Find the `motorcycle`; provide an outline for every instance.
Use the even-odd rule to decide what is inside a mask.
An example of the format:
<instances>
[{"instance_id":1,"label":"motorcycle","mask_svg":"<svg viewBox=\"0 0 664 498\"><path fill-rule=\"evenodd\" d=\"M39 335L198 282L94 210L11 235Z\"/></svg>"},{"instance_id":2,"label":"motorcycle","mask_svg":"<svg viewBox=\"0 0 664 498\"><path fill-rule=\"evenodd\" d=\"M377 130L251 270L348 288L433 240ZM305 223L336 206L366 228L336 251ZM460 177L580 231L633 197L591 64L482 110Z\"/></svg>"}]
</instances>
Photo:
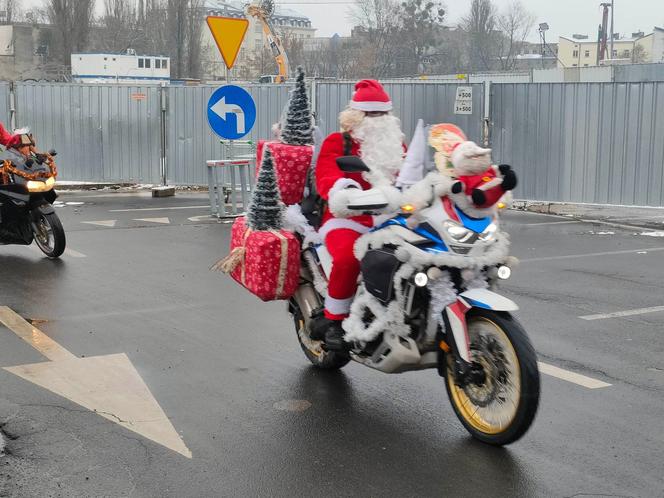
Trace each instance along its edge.
<instances>
[{"instance_id":1,"label":"motorcycle","mask_svg":"<svg viewBox=\"0 0 664 498\"><path fill-rule=\"evenodd\" d=\"M323 341L327 323L323 315L326 286L332 263L324 244L302 242L301 285L289 303L300 345L310 362L322 369L339 369L352 360L385 373L396 373L433 368L444 378L448 396L457 417L472 436L487 444L501 446L517 441L528 430L534 419L539 402L540 382L536 354L525 331L511 313L519 308L515 303L495 292L498 281L509 278L514 258L509 257L507 235L500 231L498 217L470 218L446 197L417 212L410 206L362 236L354 248L361 262L360 284L344 327L350 347L349 353L327 350ZM376 212L388 204L369 190L363 201L349 208L362 212ZM351 156L337 159L338 166L344 171L367 171L360 158Z\"/></svg>"},{"instance_id":2,"label":"motorcycle","mask_svg":"<svg viewBox=\"0 0 664 498\"><path fill-rule=\"evenodd\" d=\"M34 140L27 129L17 131L21 141L0 154L0 244L30 245L34 241L42 252L49 258L54 259L62 255L66 246L66 238L64 228L52 205L57 197L54 187L57 170L53 157L57 154L53 149L47 153L36 152Z\"/></svg>"}]
</instances>

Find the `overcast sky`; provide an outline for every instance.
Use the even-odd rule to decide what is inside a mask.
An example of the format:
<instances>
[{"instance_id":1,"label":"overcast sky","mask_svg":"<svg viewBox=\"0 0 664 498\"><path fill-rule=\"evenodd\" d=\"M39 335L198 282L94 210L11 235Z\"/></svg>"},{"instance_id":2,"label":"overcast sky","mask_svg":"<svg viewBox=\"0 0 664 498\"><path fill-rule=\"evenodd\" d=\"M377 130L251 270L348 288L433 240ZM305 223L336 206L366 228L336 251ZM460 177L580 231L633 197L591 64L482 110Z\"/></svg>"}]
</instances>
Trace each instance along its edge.
<instances>
[{"instance_id":1,"label":"overcast sky","mask_svg":"<svg viewBox=\"0 0 664 498\"><path fill-rule=\"evenodd\" d=\"M576 33L587 34L592 37L596 36L598 26L601 20L600 4L601 0L523 0L524 5L536 15L538 22L548 22L550 30L547 34L547 41L556 41L559 35L570 35ZM343 35L349 34L351 26L348 20L348 12L352 7L348 0L296 0L286 1L276 0L276 2L297 10L311 18L314 27L318 28L317 36L330 36L336 33ZM616 32L628 34L640 30L650 32L655 24L664 28L664 0L615 0L616 7L615 20ZM447 0L443 2L447 8L447 24L454 24L465 14L470 4L470 0ZM511 0L493 0L500 9L508 4ZM42 0L21 0L31 6L42 4ZM539 38L534 31L530 38L535 41ZM97 0L100 7L104 0ZM343 4L332 4L343 1L348 2Z\"/></svg>"}]
</instances>

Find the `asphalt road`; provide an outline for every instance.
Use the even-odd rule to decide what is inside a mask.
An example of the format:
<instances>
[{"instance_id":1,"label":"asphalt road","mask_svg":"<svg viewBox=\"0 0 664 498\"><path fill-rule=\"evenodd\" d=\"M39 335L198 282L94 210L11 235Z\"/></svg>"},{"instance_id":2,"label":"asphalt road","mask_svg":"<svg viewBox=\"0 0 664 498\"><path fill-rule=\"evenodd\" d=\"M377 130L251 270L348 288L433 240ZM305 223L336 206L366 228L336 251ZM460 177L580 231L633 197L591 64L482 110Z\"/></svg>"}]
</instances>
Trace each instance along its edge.
<instances>
[{"instance_id":1,"label":"asphalt road","mask_svg":"<svg viewBox=\"0 0 664 498\"><path fill-rule=\"evenodd\" d=\"M196 220L206 214L204 195L192 194L157 200L146 196L88 192L61 196L67 204L57 209L67 230L69 251L60 261L45 260L35 248L0 246L0 304L13 310L78 358L125 353L193 455L191 459L5 370L0 370L0 427L7 441L6 455L0 457L0 496L41 497L393 496L398 497L447 496L461 497L620 496L664 497L664 307L664 275L664 238L640 235L642 231L519 212L506 213L504 223L513 238L513 253L523 261L502 291L522 306L517 315L529 333L543 363L559 368L559 378L543 374L542 400L537 420L522 440L501 450L473 442L452 413L442 380L432 371L389 376L352 363L336 374L312 369L298 346L284 303L261 303L222 274L209 272L210 265L228 252L230 224ZM0 368L48 361L40 352L0 324ZM594 389L578 384L573 373L611 385ZM642 310L626 316L605 315L626 310Z\"/></svg>"}]
</instances>

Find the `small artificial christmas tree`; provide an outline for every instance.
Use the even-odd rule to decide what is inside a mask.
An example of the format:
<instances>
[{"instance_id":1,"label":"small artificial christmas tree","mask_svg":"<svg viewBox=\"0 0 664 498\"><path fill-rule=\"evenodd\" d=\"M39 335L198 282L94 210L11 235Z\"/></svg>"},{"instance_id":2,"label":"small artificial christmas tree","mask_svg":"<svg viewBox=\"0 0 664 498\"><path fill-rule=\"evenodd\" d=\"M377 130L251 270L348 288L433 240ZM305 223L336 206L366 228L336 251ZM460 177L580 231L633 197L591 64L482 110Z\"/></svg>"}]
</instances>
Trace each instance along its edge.
<instances>
[{"instance_id":1,"label":"small artificial christmas tree","mask_svg":"<svg viewBox=\"0 0 664 498\"><path fill-rule=\"evenodd\" d=\"M277 183L274 162L270 150L266 146L260 170L247 212L247 224L250 229L257 231L278 230L282 227L283 211L283 207Z\"/></svg>"},{"instance_id":2,"label":"small artificial christmas tree","mask_svg":"<svg viewBox=\"0 0 664 498\"><path fill-rule=\"evenodd\" d=\"M305 75L302 67L298 67L295 87L292 91L285 120L282 124L280 138L282 143L290 145L314 145L313 131L314 127L305 84Z\"/></svg>"}]
</instances>

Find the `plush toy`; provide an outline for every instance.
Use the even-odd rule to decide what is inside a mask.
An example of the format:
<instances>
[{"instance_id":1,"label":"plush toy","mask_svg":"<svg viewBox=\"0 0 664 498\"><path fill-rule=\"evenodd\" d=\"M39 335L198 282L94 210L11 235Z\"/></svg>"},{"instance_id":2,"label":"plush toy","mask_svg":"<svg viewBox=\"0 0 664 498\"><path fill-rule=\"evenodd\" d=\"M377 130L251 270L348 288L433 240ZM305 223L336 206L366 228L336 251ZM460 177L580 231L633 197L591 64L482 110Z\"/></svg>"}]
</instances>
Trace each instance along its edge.
<instances>
[{"instance_id":1,"label":"plush toy","mask_svg":"<svg viewBox=\"0 0 664 498\"><path fill-rule=\"evenodd\" d=\"M435 150L434 159L438 171L449 176L453 176L453 168L450 161L451 155L455 147L468 140L462 130L455 125L448 123L442 123L431 126L429 133L429 145Z\"/></svg>"},{"instance_id":2,"label":"plush toy","mask_svg":"<svg viewBox=\"0 0 664 498\"><path fill-rule=\"evenodd\" d=\"M466 203L458 197L460 193L471 198L474 208L485 209L494 206L503 196L506 192L515 188L517 183L516 175L509 165L496 166L491 164L491 149L482 148L471 141L465 141L454 146L450 159L453 167L453 174L458 180L451 188L453 198L463 210Z\"/></svg>"}]
</instances>

